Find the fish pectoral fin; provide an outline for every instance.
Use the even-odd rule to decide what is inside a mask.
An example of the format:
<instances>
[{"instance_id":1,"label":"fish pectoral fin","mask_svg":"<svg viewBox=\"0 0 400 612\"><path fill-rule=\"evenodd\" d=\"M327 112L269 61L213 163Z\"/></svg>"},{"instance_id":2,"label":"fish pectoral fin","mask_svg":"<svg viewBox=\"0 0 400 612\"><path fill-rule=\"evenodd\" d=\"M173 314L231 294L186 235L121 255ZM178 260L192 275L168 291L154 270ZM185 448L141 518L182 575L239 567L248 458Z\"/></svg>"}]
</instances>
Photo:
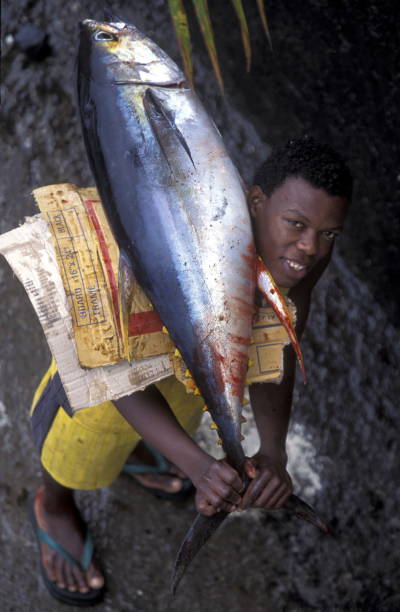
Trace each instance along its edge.
<instances>
[{"instance_id":1,"label":"fish pectoral fin","mask_svg":"<svg viewBox=\"0 0 400 612\"><path fill-rule=\"evenodd\" d=\"M153 90L148 88L145 93L143 100L145 111L154 134L170 166L170 157L168 153L172 143L178 142L180 146L184 149L193 166L195 166L190 149L184 137L175 123L173 115L165 106L160 98L156 96Z\"/></svg>"},{"instance_id":2,"label":"fish pectoral fin","mask_svg":"<svg viewBox=\"0 0 400 612\"><path fill-rule=\"evenodd\" d=\"M291 321L289 312L283 297L267 268L260 258L256 259L256 270L257 286L259 290L269 303L284 326L297 356L301 370L303 375L304 383L308 382L307 381L303 356L296 333Z\"/></svg>"},{"instance_id":3,"label":"fish pectoral fin","mask_svg":"<svg viewBox=\"0 0 400 612\"><path fill-rule=\"evenodd\" d=\"M211 516L207 516L198 514L187 533L178 552L175 562L171 582L171 591L174 596L179 583L189 565L198 552L229 514L221 511Z\"/></svg>"}]
</instances>

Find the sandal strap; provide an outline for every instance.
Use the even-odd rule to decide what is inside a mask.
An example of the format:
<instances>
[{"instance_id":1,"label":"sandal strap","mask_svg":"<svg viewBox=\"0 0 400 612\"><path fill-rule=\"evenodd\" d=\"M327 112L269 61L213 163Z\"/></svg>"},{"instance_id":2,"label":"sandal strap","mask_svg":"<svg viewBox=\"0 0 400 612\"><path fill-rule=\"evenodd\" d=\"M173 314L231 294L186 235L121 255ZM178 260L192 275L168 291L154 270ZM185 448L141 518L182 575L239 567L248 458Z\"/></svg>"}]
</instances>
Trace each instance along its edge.
<instances>
[{"instance_id":1,"label":"sandal strap","mask_svg":"<svg viewBox=\"0 0 400 612\"><path fill-rule=\"evenodd\" d=\"M38 526L37 526L36 530L38 538L57 552L80 571L86 571L88 568L92 559L94 547L93 538L89 530L87 530L81 561L79 561L72 556L63 546Z\"/></svg>"},{"instance_id":2,"label":"sandal strap","mask_svg":"<svg viewBox=\"0 0 400 612\"><path fill-rule=\"evenodd\" d=\"M155 461L156 461L156 465L138 464L125 464L122 470L124 473L133 474L168 474L170 470L171 465L161 453L153 446L147 442L143 441L143 442L146 447L151 453Z\"/></svg>"}]
</instances>

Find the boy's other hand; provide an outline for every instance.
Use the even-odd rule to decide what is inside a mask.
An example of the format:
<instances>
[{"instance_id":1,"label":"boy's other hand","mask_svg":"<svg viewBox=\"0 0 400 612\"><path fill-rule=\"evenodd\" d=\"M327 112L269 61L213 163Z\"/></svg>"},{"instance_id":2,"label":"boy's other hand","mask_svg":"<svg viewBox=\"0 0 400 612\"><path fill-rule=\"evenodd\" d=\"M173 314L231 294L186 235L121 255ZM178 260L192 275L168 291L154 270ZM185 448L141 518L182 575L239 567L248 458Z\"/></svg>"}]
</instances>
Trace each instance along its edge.
<instances>
[{"instance_id":1,"label":"boy's other hand","mask_svg":"<svg viewBox=\"0 0 400 612\"><path fill-rule=\"evenodd\" d=\"M195 499L197 511L203 515L210 516L220 511L231 512L237 510L241 501L240 492L243 486L242 480L237 472L224 460L215 460L213 459L204 473L195 484L197 490Z\"/></svg>"},{"instance_id":2,"label":"boy's other hand","mask_svg":"<svg viewBox=\"0 0 400 612\"><path fill-rule=\"evenodd\" d=\"M293 491L293 487L291 479L285 467L285 463L260 453L250 458L246 459L245 466L246 473L251 480L243 496L238 509L243 510L251 507L271 509L278 509L282 507Z\"/></svg>"}]
</instances>

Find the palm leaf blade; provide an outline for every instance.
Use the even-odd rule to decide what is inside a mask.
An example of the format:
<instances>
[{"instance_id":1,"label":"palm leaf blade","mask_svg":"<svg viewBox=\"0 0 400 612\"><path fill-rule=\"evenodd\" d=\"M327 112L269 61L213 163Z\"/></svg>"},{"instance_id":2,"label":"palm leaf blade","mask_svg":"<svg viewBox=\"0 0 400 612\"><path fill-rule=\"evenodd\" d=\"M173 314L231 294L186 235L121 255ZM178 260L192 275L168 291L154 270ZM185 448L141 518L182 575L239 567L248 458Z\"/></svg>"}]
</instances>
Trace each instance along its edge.
<instances>
[{"instance_id":1,"label":"palm leaf blade","mask_svg":"<svg viewBox=\"0 0 400 612\"><path fill-rule=\"evenodd\" d=\"M242 41L243 46L246 60L246 71L249 72L251 63L251 48L250 43L249 32L246 17L244 12L242 0L232 0L232 3L236 12L240 25Z\"/></svg>"},{"instance_id":2,"label":"palm leaf blade","mask_svg":"<svg viewBox=\"0 0 400 612\"><path fill-rule=\"evenodd\" d=\"M218 81L221 92L223 93L224 88L223 81L219 65L213 31L208 8L208 4L207 0L192 0L201 31L213 68L216 77Z\"/></svg>"},{"instance_id":3,"label":"palm leaf blade","mask_svg":"<svg viewBox=\"0 0 400 612\"><path fill-rule=\"evenodd\" d=\"M193 89L193 73L191 49L191 42L187 16L183 4L183 0L168 0L169 7L182 59L184 67L184 70L190 85Z\"/></svg>"},{"instance_id":4,"label":"palm leaf blade","mask_svg":"<svg viewBox=\"0 0 400 612\"><path fill-rule=\"evenodd\" d=\"M272 51L272 42L269 28L265 11L264 0L256 0L261 21L271 49Z\"/></svg>"}]
</instances>

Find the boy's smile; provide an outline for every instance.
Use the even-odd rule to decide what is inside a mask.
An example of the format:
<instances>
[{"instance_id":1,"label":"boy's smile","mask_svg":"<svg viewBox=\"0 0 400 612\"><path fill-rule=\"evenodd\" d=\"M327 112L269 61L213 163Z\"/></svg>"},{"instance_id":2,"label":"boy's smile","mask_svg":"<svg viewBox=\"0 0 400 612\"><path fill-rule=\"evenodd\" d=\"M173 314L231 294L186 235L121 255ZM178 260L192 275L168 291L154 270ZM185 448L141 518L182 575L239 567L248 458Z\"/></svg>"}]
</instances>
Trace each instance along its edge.
<instances>
[{"instance_id":1,"label":"boy's smile","mask_svg":"<svg viewBox=\"0 0 400 612\"><path fill-rule=\"evenodd\" d=\"M248 198L250 213L253 219L256 248L277 284L284 287L293 287L308 274L311 268L331 251L335 238L342 230L348 204L344 198L330 195L323 189L314 187L303 178L293 176L288 178L267 197L258 185L251 188Z\"/></svg>"}]
</instances>

